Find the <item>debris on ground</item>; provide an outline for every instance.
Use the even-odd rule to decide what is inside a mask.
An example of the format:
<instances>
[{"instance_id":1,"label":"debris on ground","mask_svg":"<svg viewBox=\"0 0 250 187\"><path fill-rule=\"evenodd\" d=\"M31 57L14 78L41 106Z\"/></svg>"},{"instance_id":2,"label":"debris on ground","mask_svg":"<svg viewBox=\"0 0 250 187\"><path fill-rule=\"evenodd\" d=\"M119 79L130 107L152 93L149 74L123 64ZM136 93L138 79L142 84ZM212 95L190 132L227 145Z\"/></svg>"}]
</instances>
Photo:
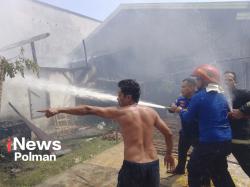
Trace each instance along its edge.
<instances>
[{"instance_id":1,"label":"debris on ground","mask_svg":"<svg viewBox=\"0 0 250 187\"><path fill-rule=\"evenodd\" d=\"M95 139L93 138L88 138L84 141L89 142L93 140Z\"/></svg>"},{"instance_id":2,"label":"debris on ground","mask_svg":"<svg viewBox=\"0 0 250 187\"><path fill-rule=\"evenodd\" d=\"M118 141L122 140L122 136L121 133L117 132L118 131L113 131L113 132L103 135L102 139L112 141Z\"/></svg>"},{"instance_id":3,"label":"debris on ground","mask_svg":"<svg viewBox=\"0 0 250 187\"><path fill-rule=\"evenodd\" d=\"M106 125L106 123L104 122L100 122L102 123L97 124L97 128L101 130L103 130Z\"/></svg>"}]
</instances>

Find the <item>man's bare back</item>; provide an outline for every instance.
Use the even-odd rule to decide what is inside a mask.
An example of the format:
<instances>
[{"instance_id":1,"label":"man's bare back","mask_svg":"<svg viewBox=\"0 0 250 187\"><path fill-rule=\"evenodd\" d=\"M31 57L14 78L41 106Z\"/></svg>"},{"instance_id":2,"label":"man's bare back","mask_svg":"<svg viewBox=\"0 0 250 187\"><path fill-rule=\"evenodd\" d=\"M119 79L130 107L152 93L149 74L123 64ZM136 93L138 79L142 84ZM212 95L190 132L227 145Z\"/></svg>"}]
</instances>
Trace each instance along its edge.
<instances>
[{"instance_id":1,"label":"man's bare back","mask_svg":"<svg viewBox=\"0 0 250 187\"><path fill-rule=\"evenodd\" d=\"M117 118L115 119L120 125L124 141L124 159L130 161L140 163L145 163L153 161L158 159L156 150L153 144L153 136L154 128L159 126L159 116L155 111L150 108L136 105L131 105L131 106L119 108L122 114Z\"/></svg>"}]
</instances>

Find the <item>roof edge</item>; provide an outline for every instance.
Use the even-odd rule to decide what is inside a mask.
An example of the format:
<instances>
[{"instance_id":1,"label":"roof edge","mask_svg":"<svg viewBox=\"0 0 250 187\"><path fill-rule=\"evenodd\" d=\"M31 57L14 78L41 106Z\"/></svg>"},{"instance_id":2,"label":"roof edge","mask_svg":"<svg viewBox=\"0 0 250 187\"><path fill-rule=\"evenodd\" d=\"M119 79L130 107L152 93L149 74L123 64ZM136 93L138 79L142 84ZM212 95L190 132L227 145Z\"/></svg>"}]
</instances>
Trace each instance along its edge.
<instances>
[{"instance_id":1,"label":"roof edge","mask_svg":"<svg viewBox=\"0 0 250 187\"><path fill-rule=\"evenodd\" d=\"M225 9L233 8L231 9L247 8L249 5L249 1L233 1L227 0L229 1L220 1L222 2L214 1L192 2L174 2L154 3L125 3L121 4L122 9L145 9L143 8L152 9L156 8L159 9L197 9L195 8L202 9L220 9L227 8Z\"/></svg>"},{"instance_id":2,"label":"roof edge","mask_svg":"<svg viewBox=\"0 0 250 187\"><path fill-rule=\"evenodd\" d=\"M120 11L125 10L146 9L238 9L244 9L250 7L250 2L248 1L233 1L227 0L229 1L221 2L212 1L202 2L179 2L149 3L123 3L118 6L93 32L86 38L86 41L90 40L95 34L99 32L102 28L106 26L111 19L117 15Z\"/></svg>"},{"instance_id":3,"label":"roof edge","mask_svg":"<svg viewBox=\"0 0 250 187\"><path fill-rule=\"evenodd\" d=\"M87 35L86 41L87 41L91 38L104 27L105 27L108 22L114 17L123 9L123 5L121 4L105 19L98 27L97 25L97 27L93 32L92 31L88 37Z\"/></svg>"},{"instance_id":4,"label":"roof edge","mask_svg":"<svg viewBox=\"0 0 250 187\"><path fill-rule=\"evenodd\" d=\"M61 11L69 13L77 16L80 17L92 20L97 22L102 23L102 21L94 18L83 15L79 13L75 12L62 8L58 7L54 5L52 5L48 3L42 2L38 0L28 0L38 4L51 8Z\"/></svg>"}]
</instances>

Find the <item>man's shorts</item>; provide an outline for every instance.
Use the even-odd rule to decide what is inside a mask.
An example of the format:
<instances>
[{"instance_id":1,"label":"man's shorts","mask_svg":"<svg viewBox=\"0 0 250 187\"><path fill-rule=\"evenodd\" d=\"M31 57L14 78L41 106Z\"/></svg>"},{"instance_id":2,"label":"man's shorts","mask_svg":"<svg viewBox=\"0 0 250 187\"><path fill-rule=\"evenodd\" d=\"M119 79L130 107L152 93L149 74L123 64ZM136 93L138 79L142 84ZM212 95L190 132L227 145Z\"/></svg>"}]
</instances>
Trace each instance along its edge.
<instances>
[{"instance_id":1,"label":"man's shorts","mask_svg":"<svg viewBox=\"0 0 250 187\"><path fill-rule=\"evenodd\" d=\"M118 182L117 187L159 187L160 182L159 167L159 160L157 160L147 163L137 163L124 160L123 163L122 167L119 172L118 177Z\"/></svg>"}]
</instances>

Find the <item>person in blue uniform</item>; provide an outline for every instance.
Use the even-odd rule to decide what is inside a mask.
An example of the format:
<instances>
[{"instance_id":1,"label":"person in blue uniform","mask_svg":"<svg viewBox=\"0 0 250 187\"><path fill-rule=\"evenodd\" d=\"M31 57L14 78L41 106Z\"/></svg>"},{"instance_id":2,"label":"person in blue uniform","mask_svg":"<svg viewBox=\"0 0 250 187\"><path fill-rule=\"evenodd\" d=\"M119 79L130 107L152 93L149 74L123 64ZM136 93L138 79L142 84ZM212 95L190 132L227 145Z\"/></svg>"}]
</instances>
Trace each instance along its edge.
<instances>
[{"instance_id":1,"label":"person in blue uniform","mask_svg":"<svg viewBox=\"0 0 250 187\"><path fill-rule=\"evenodd\" d=\"M182 107L178 107L175 112L179 112L182 122L189 123L198 118L199 132L199 140L198 145L195 146L191 154L189 162L187 167L188 171L188 181L189 187L198 187L202 186L203 178L208 176L212 178L213 184L217 187L234 187L235 185L228 170L227 157L231 152L231 141L232 137L230 124L228 118L229 107L226 99L222 92L224 91L219 87L220 77L220 73L218 69L212 65L204 64L195 69L192 75L196 77L197 81L197 86L200 91L193 96L189 104L188 110L184 110Z\"/></svg>"},{"instance_id":2,"label":"person in blue uniform","mask_svg":"<svg viewBox=\"0 0 250 187\"><path fill-rule=\"evenodd\" d=\"M178 163L176 167L173 171L172 173L175 174L183 174L185 173L185 169L187 158L187 153L191 146L195 144L197 142L198 134L198 128L197 123L189 126L188 124L181 123L181 128L179 132L178 151ZM182 81L181 88L181 96L177 98L177 100L171 106L171 108L169 108L169 112L171 113L175 111L175 109L179 106L183 108L183 109L187 109L192 96L195 93L196 89L196 83L194 79L190 78L187 78Z\"/></svg>"}]
</instances>

